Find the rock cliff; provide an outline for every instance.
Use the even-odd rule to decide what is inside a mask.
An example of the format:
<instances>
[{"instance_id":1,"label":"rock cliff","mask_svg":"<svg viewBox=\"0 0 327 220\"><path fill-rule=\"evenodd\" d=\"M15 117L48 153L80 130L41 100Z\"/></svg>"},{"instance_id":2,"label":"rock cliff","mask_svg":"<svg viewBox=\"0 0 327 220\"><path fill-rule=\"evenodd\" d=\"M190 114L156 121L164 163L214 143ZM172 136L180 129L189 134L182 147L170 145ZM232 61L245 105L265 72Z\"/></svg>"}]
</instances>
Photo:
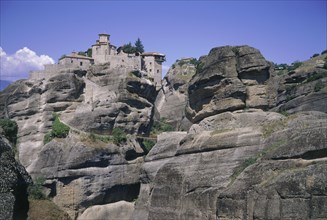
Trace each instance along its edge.
<instances>
[{"instance_id":1,"label":"rock cliff","mask_svg":"<svg viewBox=\"0 0 327 220\"><path fill-rule=\"evenodd\" d=\"M327 199L326 185L327 177L327 78L325 66L327 54L320 55L302 63L299 67L279 70L274 64L266 60L257 49L247 46L225 46L215 48L198 60L191 58L178 60L169 70L158 92L152 82L143 77L141 71L127 72L123 69L109 70L107 65L95 65L85 71L74 69L66 70L53 77L39 80L18 81L0 93L0 115L16 121L19 127L18 136L19 159L33 178L44 177L44 191L49 198L74 219L200 219L327 219ZM42 141L53 127L54 111L59 122L71 128L66 138L55 138L46 144ZM175 131L161 133L157 131L157 138L151 130L155 124L164 122L173 126ZM114 131L118 127L123 133L116 137ZM157 142L151 149L153 138Z\"/></svg>"},{"instance_id":2,"label":"rock cliff","mask_svg":"<svg viewBox=\"0 0 327 220\"><path fill-rule=\"evenodd\" d=\"M0 220L15 219L26 219L27 217L28 208L27 189L28 185L32 183L31 177L28 174L23 166L15 160L14 151L12 147L6 139L0 134Z\"/></svg>"}]
</instances>

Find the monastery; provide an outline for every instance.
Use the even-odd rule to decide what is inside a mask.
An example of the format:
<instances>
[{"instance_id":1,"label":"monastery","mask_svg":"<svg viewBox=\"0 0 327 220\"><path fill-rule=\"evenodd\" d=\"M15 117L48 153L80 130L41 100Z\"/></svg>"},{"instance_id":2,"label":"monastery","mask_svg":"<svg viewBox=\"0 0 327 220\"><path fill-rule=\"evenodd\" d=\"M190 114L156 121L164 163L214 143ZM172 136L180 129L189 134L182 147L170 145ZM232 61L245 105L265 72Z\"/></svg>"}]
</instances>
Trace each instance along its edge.
<instances>
[{"instance_id":1,"label":"monastery","mask_svg":"<svg viewBox=\"0 0 327 220\"><path fill-rule=\"evenodd\" d=\"M30 79L38 79L50 77L56 73L68 68L77 68L83 70L87 70L91 65L98 64L102 64L109 63L109 69L123 69L126 71L132 71L139 70L145 72L144 76L151 80L158 85L161 81L162 77L162 64L165 60L165 55L161 53L155 52L149 52L128 54L123 51L122 47L117 47L111 44L109 34L101 33L103 34L99 34L99 38L93 46L92 44L92 57L81 55L75 52L70 53L72 54L62 56L59 60L58 64L54 64L44 65L45 69L41 71L35 71L30 73Z\"/></svg>"}]
</instances>

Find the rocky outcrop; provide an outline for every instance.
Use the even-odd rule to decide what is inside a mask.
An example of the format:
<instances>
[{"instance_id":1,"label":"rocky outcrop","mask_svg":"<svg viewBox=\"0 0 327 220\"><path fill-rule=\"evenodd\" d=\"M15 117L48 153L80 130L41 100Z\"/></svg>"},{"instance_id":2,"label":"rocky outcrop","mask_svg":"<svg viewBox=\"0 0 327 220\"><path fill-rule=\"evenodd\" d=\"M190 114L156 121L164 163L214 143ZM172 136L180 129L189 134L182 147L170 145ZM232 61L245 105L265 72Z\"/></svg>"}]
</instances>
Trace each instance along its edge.
<instances>
[{"instance_id":1,"label":"rocky outcrop","mask_svg":"<svg viewBox=\"0 0 327 220\"><path fill-rule=\"evenodd\" d=\"M278 80L280 81L279 85L276 89L278 92L276 99L276 107L272 110L282 112L293 113L303 111L308 111L312 110L317 111L327 112L327 105L325 100L327 99L327 69L324 69L322 64L327 61L327 54L323 54L302 63L299 67L294 70L289 71L283 70L277 71Z\"/></svg>"},{"instance_id":2,"label":"rocky outcrop","mask_svg":"<svg viewBox=\"0 0 327 220\"><path fill-rule=\"evenodd\" d=\"M313 58L292 71L274 69L273 64L265 60L257 49L247 46L227 46L212 49L208 55L196 59L183 59L176 62L164 79L158 94L152 82L143 77L140 71L127 72L122 69L110 70L107 64L91 66L87 71L65 71L47 79L17 82L0 94L0 114L15 119L19 127L18 137L20 160L34 178L45 177L44 188L47 196L74 219L106 218L131 219L327 219L326 171L327 151L326 72L324 68L327 54ZM59 113L59 121L71 127L67 138L56 138L43 145L43 136L52 128L53 112ZM157 125L156 119L164 125L171 124L179 131L159 133L155 146L149 151L154 138L164 126L154 126L156 130L148 137L152 125ZM127 141L118 141L110 136L113 128L121 128L127 135Z\"/></svg>"},{"instance_id":3,"label":"rocky outcrop","mask_svg":"<svg viewBox=\"0 0 327 220\"><path fill-rule=\"evenodd\" d=\"M15 160L15 158L13 150L6 139L2 136L0 136L0 220L17 219L26 219L27 217L28 206L27 193L27 186L33 182L23 166Z\"/></svg>"},{"instance_id":4,"label":"rocky outcrop","mask_svg":"<svg viewBox=\"0 0 327 220\"><path fill-rule=\"evenodd\" d=\"M266 61L258 50L247 46L240 46L236 47L226 46L212 49L207 56L200 57L200 61L203 69L191 79L188 90L189 100L186 110L187 116L193 123L198 122L206 117L227 111L232 111L245 108L246 107L267 109L269 105L267 95L265 83L270 77L271 67L270 63Z\"/></svg>"},{"instance_id":5,"label":"rocky outcrop","mask_svg":"<svg viewBox=\"0 0 327 220\"><path fill-rule=\"evenodd\" d=\"M188 97L187 91L188 83L196 72L196 66L197 60L193 58L184 58L176 61L168 71L162 82L162 86L157 96L155 103L155 112L156 110L155 118L156 120L165 119L165 121L173 126L177 130L188 130L191 125L190 121L185 117L185 109Z\"/></svg>"},{"instance_id":6,"label":"rocky outcrop","mask_svg":"<svg viewBox=\"0 0 327 220\"><path fill-rule=\"evenodd\" d=\"M131 202L137 198L140 186L139 181L140 170L143 160L136 151L143 151L139 146L135 146L130 142L122 146L118 146L110 143L107 144L99 141L93 141L85 139L73 135L73 136L64 140L54 140L44 146L39 154L38 158L31 166L31 174L35 177L43 177L47 179L44 185L47 189L47 196L51 198L55 203L69 214L73 218L77 217L87 208L96 205L104 205L122 201L127 201Z\"/></svg>"},{"instance_id":7,"label":"rocky outcrop","mask_svg":"<svg viewBox=\"0 0 327 220\"><path fill-rule=\"evenodd\" d=\"M38 153L43 145L43 137L51 127L53 117L51 113L65 110L69 111L82 101L81 94L85 85L83 81L77 77L72 73L62 73L47 80L31 81L27 80L19 82L9 87L1 93L1 106L4 110L3 113L17 122L19 128L18 133L18 147L20 161L28 170L28 166L36 159Z\"/></svg>"},{"instance_id":8,"label":"rocky outcrop","mask_svg":"<svg viewBox=\"0 0 327 220\"><path fill-rule=\"evenodd\" d=\"M141 134L147 134L149 130L149 124L151 120L153 112L153 105L156 95L155 87L149 80L137 77L137 76L130 72L129 73L117 70L114 72L105 72L105 68L99 76L96 74L90 73L85 80L86 86L84 93L84 102L78 106L75 112L68 112L61 118L70 125L80 130L97 133L105 133L109 134L114 127L119 127L123 129L128 133Z\"/></svg>"},{"instance_id":9,"label":"rocky outcrop","mask_svg":"<svg viewBox=\"0 0 327 220\"><path fill-rule=\"evenodd\" d=\"M326 175L326 144L326 114L317 112L298 114L287 118L277 113L267 113L260 111L254 112L243 112L225 113L207 118L198 125L193 125L189 133L181 140L177 138L168 137L170 141L175 140L176 156L160 157L161 148L166 148L158 142L150 153L158 152L157 159L149 160L154 156L146 157L143 170L141 190L134 214L134 219L188 219L255 219L284 218L308 219L327 218L327 213L323 207L326 202L324 182Z\"/></svg>"}]
</instances>

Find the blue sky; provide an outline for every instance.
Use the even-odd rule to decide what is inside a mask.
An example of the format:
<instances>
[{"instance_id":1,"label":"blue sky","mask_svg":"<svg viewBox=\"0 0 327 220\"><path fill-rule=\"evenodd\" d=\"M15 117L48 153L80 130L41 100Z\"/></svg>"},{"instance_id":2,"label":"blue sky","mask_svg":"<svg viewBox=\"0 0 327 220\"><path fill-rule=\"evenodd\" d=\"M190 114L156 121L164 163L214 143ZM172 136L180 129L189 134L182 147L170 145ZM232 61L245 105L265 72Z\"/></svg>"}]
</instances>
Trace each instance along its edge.
<instances>
[{"instance_id":1,"label":"blue sky","mask_svg":"<svg viewBox=\"0 0 327 220\"><path fill-rule=\"evenodd\" d=\"M98 33L105 32L110 34L111 42L118 46L130 42L134 43L139 36L142 41L146 51L155 51L165 53L168 61L164 64L166 69L177 59L184 57L198 57L206 54L214 47L228 45L249 45L259 49L267 59L276 63L290 63L296 60L306 60L315 53L319 53L327 48L327 17L327 1L309 0L305 1L172 1L13 1L0 0L1 4L0 38L1 56L1 80L12 80L26 77L29 69L40 69L41 64L46 63L57 62L60 56L75 51L85 51L98 39Z\"/></svg>"}]
</instances>

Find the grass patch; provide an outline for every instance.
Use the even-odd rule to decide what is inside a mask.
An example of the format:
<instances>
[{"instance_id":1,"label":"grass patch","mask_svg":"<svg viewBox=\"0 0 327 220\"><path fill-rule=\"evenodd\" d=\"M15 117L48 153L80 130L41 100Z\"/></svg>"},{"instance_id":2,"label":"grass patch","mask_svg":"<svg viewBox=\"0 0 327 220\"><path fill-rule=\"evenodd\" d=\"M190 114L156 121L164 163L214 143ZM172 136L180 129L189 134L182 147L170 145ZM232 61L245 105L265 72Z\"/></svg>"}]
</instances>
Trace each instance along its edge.
<instances>
[{"instance_id":1,"label":"grass patch","mask_svg":"<svg viewBox=\"0 0 327 220\"><path fill-rule=\"evenodd\" d=\"M167 123L165 118L161 118L160 121L155 121L152 128L150 132L151 135L157 135L163 132L175 131L174 130L174 129L171 125Z\"/></svg>"},{"instance_id":2,"label":"grass patch","mask_svg":"<svg viewBox=\"0 0 327 220\"><path fill-rule=\"evenodd\" d=\"M315 73L308 78L307 79L305 82L307 83L310 82L323 78L327 77L327 72L318 73L314 72Z\"/></svg>"},{"instance_id":3,"label":"grass patch","mask_svg":"<svg viewBox=\"0 0 327 220\"><path fill-rule=\"evenodd\" d=\"M100 142L107 143L112 143L113 141L113 140L112 136L106 135L99 135L91 132L91 133L85 135L81 135L81 141L85 142L96 143Z\"/></svg>"},{"instance_id":4,"label":"grass patch","mask_svg":"<svg viewBox=\"0 0 327 220\"><path fill-rule=\"evenodd\" d=\"M147 153L152 149L155 144L155 142L151 140L145 139L142 141L142 143L145 148L147 152Z\"/></svg>"}]
</instances>

